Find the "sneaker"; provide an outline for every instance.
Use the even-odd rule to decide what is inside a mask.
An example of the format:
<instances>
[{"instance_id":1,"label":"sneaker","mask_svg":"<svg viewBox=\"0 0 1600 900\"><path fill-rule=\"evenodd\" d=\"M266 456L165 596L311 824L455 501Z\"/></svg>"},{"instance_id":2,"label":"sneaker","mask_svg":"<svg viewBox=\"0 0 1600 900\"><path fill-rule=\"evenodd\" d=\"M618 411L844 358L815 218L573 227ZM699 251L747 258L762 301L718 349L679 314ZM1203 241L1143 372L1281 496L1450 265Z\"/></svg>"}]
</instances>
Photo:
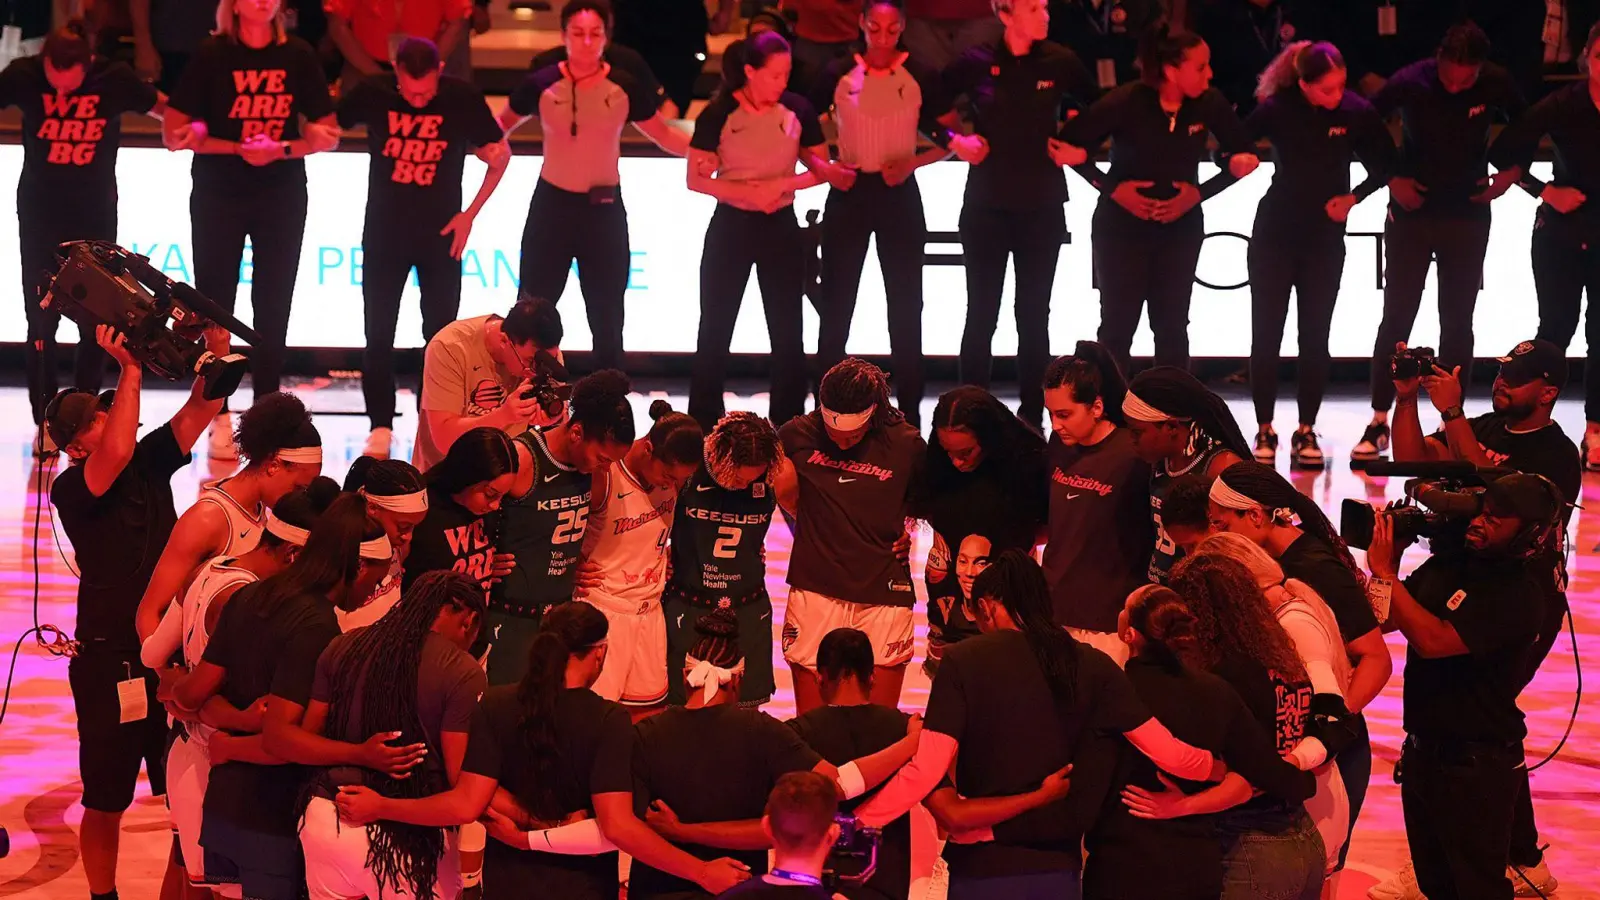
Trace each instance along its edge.
<instances>
[{"instance_id":1,"label":"sneaker","mask_svg":"<svg viewBox=\"0 0 1600 900\"><path fill-rule=\"evenodd\" d=\"M238 452L234 441L231 414L224 412L215 417L211 425L211 431L209 443L209 455L211 459L229 461L238 459Z\"/></svg>"},{"instance_id":2,"label":"sneaker","mask_svg":"<svg viewBox=\"0 0 1600 900\"><path fill-rule=\"evenodd\" d=\"M1379 883L1368 890L1369 900L1426 900L1417 882L1413 865L1409 860L1405 865L1387 880Z\"/></svg>"},{"instance_id":3,"label":"sneaker","mask_svg":"<svg viewBox=\"0 0 1600 900\"><path fill-rule=\"evenodd\" d=\"M1255 439L1253 454L1255 460L1263 464L1270 465L1275 462L1279 441L1279 435L1269 426L1264 426L1258 433Z\"/></svg>"},{"instance_id":4,"label":"sneaker","mask_svg":"<svg viewBox=\"0 0 1600 900\"><path fill-rule=\"evenodd\" d=\"M1558 882L1550 872L1546 860L1542 859L1537 865L1532 867L1519 867L1514 864L1508 866L1507 875L1514 888L1515 896L1531 898L1548 897L1558 889Z\"/></svg>"},{"instance_id":5,"label":"sneaker","mask_svg":"<svg viewBox=\"0 0 1600 900\"><path fill-rule=\"evenodd\" d=\"M1314 431L1298 430L1291 437L1291 456L1292 464L1298 468L1318 470L1323 469L1325 462L1325 457L1319 446L1317 436Z\"/></svg>"},{"instance_id":6,"label":"sneaker","mask_svg":"<svg viewBox=\"0 0 1600 900\"><path fill-rule=\"evenodd\" d=\"M361 455L381 460L390 458L393 435L392 429L387 427L372 428Z\"/></svg>"},{"instance_id":7,"label":"sneaker","mask_svg":"<svg viewBox=\"0 0 1600 900\"><path fill-rule=\"evenodd\" d=\"M42 460L55 458L60 451L46 429L41 425L38 430L32 449L34 458Z\"/></svg>"},{"instance_id":8,"label":"sneaker","mask_svg":"<svg viewBox=\"0 0 1600 900\"><path fill-rule=\"evenodd\" d=\"M1369 460L1377 459L1387 452L1390 446L1390 429L1387 423L1379 422L1373 422L1367 426L1360 441L1351 451L1352 459Z\"/></svg>"},{"instance_id":9,"label":"sneaker","mask_svg":"<svg viewBox=\"0 0 1600 900\"><path fill-rule=\"evenodd\" d=\"M1592 472L1600 472L1600 425L1590 423L1587 427L1581 450L1584 458L1586 470Z\"/></svg>"}]
</instances>

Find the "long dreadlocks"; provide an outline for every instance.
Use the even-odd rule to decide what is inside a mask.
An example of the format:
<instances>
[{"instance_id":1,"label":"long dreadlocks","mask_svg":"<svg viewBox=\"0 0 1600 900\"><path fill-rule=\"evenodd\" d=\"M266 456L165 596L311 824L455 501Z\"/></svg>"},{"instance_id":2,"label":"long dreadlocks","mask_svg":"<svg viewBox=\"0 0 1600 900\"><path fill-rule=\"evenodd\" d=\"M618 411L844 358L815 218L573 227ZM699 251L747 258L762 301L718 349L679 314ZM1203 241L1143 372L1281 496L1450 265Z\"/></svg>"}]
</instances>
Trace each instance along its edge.
<instances>
[{"instance_id":1,"label":"long dreadlocks","mask_svg":"<svg viewBox=\"0 0 1600 900\"><path fill-rule=\"evenodd\" d=\"M331 700L328 718L330 737L354 742L378 732L399 730L403 743L428 743L431 757L442 760L442 748L432 745L418 712L418 673L424 644L443 608L485 614L486 601L482 586L462 575L444 570L422 574L391 611L372 625L352 633L349 645L331 679ZM371 826L367 863L381 888L387 883L416 897L432 897L437 877L437 863L444 850L443 829L382 821ZM368 785L385 797L410 799L428 796L449 789L441 771L422 765L404 780L367 772ZM356 709L360 712L358 721L351 721Z\"/></svg>"},{"instance_id":2,"label":"long dreadlocks","mask_svg":"<svg viewBox=\"0 0 1600 900\"><path fill-rule=\"evenodd\" d=\"M1144 371L1131 380L1124 401L1124 412L1129 418L1150 421L1173 420L1190 422L1192 453L1202 452L1212 446L1220 446L1244 459L1251 458L1252 452L1226 402L1188 372L1177 367L1161 366Z\"/></svg>"},{"instance_id":3,"label":"long dreadlocks","mask_svg":"<svg viewBox=\"0 0 1600 900\"><path fill-rule=\"evenodd\" d=\"M849 414L863 412L870 408L875 409L870 423L876 427L904 420L903 414L890 402L889 378L882 369L862 359L850 357L833 366L823 377L818 390L819 405L835 412Z\"/></svg>"},{"instance_id":4,"label":"long dreadlocks","mask_svg":"<svg viewBox=\"0 0 1600 900\"><path fill-rule=\"evenodd\" d=\"M741 467L762 466L771 468L780 455L781 447L777 433L769 421L757 414L746 411L735 411L724 416L704 439L704 459L708 472L717 483L725 486L734 482L733 471Z\"/></svg>"},{"instance_id":5,"label":"long dreadlocks","mask_svg":"<svg viewBox=\"0 0 1600 900\"><path fill-rule=\"evenodd\" d=\"M1367 575L1356 563L1348 545L1325 514L1312 498L1299 491L1272 468L1247 459L1229 467L1219 475L1220 482L1232 491L1249 499L1264 509L1271 518L1289 524L1284 511L1299 519L1299 528L1327 544L1360 585L1366 587Z\"/></svg>"}]
</instances>

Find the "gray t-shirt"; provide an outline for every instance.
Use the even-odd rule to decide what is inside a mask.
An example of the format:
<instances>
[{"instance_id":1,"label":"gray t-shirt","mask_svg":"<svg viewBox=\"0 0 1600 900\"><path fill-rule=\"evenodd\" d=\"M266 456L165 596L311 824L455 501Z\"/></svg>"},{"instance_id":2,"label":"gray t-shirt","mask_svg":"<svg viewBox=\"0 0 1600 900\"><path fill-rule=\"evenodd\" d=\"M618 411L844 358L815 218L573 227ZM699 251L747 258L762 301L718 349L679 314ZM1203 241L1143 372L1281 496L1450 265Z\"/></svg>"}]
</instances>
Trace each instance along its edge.
<instances>
[{"instance_id":1,"label":"gray t-shirt","mask_svg":"<svg viewBox=\"0 0 1600 900\"><path fill-rule=\"evenodd\" d=\"M423 764L445 783L441 735L446 732L469 733L473 716L487 683L484 671L469 655L443 637L430 632L423 643L418 669L416 710L430 753ZM333 705L334 678L345 666L362 662L348 659L350 649L364 628L334 638L318 660L310 699ZM352 742L364 741L372 735L362 724L362 708L359 700L350 705L347 715L340 722L329 719L323 733L330 738ZM354 767L335 767L328 771L329 786L363 783L365 770ZM399 731L406 723L383 723L386 728ZM415 740L408 734L403 740ZM355 690L363 689L359 681Z\"/></svg>"},{"instance_id":2,"label":"gray t-shirt","mask_svg":"<svg viewBox=\"0 0 1600 900\"><path fill-rule=\"evenodd\" d=\"M798 94L786 91L777 103L757 112L737 100L734 91L723 90L712 99L696 118L691 147L716 154L719 158L718 178L736 181L764 180L794 175L800 148L822 145L825 139L816 113L810 102Z\"/></svg>"},{"instance_id":3,"label":"gray t-shirt","mask_svg":"<svg viewBox=\"0 0 1600 900\"><path fill-rule=\"evenodd\" d=\"M564 191L586 192L595 187L619 185L620 134L627 123L652 119L659 109L665 93L642 58L635 52L615 45L608 48L602 73L575 82L566 71L563 55L532 71L509 97L509 105L516 114L540 119L544 152L539 178Z\"/></svg>"}]
</instances>

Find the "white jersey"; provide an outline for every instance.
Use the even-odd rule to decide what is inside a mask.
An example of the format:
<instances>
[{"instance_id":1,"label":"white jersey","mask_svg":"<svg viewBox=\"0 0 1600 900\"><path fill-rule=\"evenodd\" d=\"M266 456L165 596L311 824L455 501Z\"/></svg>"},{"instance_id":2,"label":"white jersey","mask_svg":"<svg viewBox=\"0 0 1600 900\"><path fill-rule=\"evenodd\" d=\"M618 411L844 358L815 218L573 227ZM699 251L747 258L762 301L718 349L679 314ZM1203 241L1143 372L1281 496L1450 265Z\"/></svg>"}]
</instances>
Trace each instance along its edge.
<instances>
[{"instance_id":1,"label":"white jersey","mask_svg":"<svg viewBox=\"0 0 1600 900\"><path fill-rule=\"evenodd\" d=\"M266 511L264 505L258 503L253 511L245 509L240 503L223 489L227 478L203 484L196 498L196 505L209 502L222 510L228 521L227 540L215 556L220 557L238 557L254 549L258 544L265 525Z\"/></svg>"},{"instance_id":2,"label":"white jersey","mask_svg":"<svg viewBox=\"0 0 1600 900\"><path fill-rule=\"evenodd\" d=\"M620 460L608 469L608 488L604 505L591 507L585 542L586 559L600 567L602 582L584 598L602 608L616 613L642 615L658 607L665 582L668 542L672 529L677 492L664 486L647 491Z\"/></svg>"},{"instance_id":3,"label":"white jersey","mask_svg":"<svg viewBox=\"0 0 1600 900\"><path fill-rule=\"evenodd\" d=\"M182 648L185 664L192 669L201 662L210 636L206 624L207 613L214 598L225 590L241 585L256 582L259 578L253 573L237 566L237 558L223 556L210 560L199 569L182 599ZM192 738L207 740L212 729L198 723L188 725Z\"/></svg>"}]
</instances>

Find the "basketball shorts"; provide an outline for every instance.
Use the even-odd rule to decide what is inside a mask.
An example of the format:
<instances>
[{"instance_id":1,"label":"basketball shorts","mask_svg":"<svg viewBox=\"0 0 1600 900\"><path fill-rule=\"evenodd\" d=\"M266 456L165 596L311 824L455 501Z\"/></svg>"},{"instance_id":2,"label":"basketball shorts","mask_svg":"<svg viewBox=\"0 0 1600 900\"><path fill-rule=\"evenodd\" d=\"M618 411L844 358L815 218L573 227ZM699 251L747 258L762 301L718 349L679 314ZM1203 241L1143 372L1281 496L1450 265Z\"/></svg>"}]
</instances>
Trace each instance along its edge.
<instances>
[{"instance_id":1,"label":"basketball shorts","mask_svg":"<svg viewBox=\"0 0 1600 900\"><path fill-rule=\"evenodd\" d=\"M791 587L786 606L782 641L784 658L791 664L815 671L818 648L823 638L836 628L854 628L868 635L874 650L875 666L896 667L909 663L914 655L913 612L911 608L854 603Z\"/></svg>"},{"instance_id":2,"label":"basketball shorts","mask_svg":"<svg viewBox=\"0 0 1600 900\"><path fill-rule=\"evenodd\" d=\"M700 637L694 626L698 618L718 608L725 600L738 618L739 643L745 657L745 671L741 681L740 705L758 706L770 700L774 693L772 606L765 587L738 599L691 590L675 585L667 585L663 598L668 648L667 672L669 683L668 704L683 705L688 698L683 673L687 652Z\"/></svg>"},{"instance_id":3,"label":"basketball shorts","mask_svg":"<svg viewBox=\"0 0 1600 900\"><path fill-rule=\"evenodd\" d=\"M660 603L648 605L640 611L619 612L599 598L583 598L581 602L589 602L604 614L609 624L607 639L608 649L602 672L591 689L600 696L629 706L649 707L663 702L668 694L666 621Z\"/></svg>"}]
</instances>

